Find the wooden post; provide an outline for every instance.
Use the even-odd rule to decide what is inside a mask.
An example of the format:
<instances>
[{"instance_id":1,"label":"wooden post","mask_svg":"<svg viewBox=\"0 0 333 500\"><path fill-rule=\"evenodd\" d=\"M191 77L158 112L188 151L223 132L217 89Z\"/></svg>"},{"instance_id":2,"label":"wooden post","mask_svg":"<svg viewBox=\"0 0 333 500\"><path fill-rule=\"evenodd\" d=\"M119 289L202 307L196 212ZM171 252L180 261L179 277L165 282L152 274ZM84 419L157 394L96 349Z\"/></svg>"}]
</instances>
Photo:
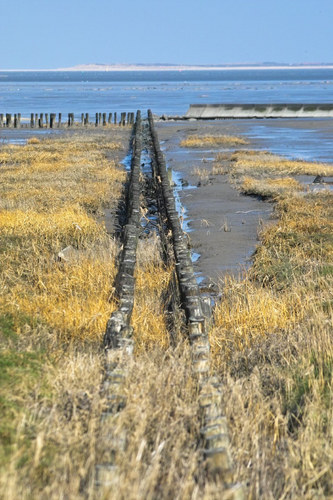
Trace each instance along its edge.
<instances>
[{"instance_id":1,"label":"wooden post","mask_svg":"<svg viewBox=\"0 0 333 500\"><path fill-rule=\"evenodd\" d=\"M15 112L14 117L14 125L13 123L14 128L17 128L17 115Z\"/></svg>"},{"instance_id":2,"label":"wooden post","mask_svg":"<svg viewBox=\"0 0 333 500\"><path fill-rule=\"evenodd\" d=\"M6 115L6 127L10 127L11 125L12 119L12 115L8 113Z\"/></svg>"},{"instance_id":3,"label":"wooden post","mask_svg":"<svg viewBox=\"0 0 333 500\"><path fill-rule=\"evenodd\" d=\"M84 113L81 113L81 126L85 125L84 124Z\"/></svg>"},{"instance_id":4,"label":"wooden post","mask_svg":"<svg viewBox=\"0 0 333 500\"><path fill-rule=\"evenodd\" d=\"M43 128L43 113L40 113L39 124L39 128Z\"/></svg>"},{"instance_id":5,"label":"wooden post","mask_svg":"<svg viewBox=\"0 0 333 500\"><path fill-rule=\"evenodd\" d=\"M34 115L32 112L30 115L30 124L31 128L34 128Z\"/></svg>"},{"instance_id":6,"label":"wooden post","mask_svg":"<svg viewBox=\"0 0 333 500\"><path fill-rule=\"evenodd\" d=\"M4 118L4 115L2 114L0 114L0 128L2 128L4 124L3 122Z\"/></svg>"},{"instance_id":7,"label":"wooden post","mask_svg":"<svg viewBox=\"0 0 333 500\"><path fill-rule=\"evenodd\" d=\"M121 119L119 123L121 126L125 126L126 122L126 112L124 113L123 111L121 114Z\"/></svg>"},{"instance_id":8,"label":"wooden post","mask_svg":"<svg viewBox=\"0 0 333 500\"><path fill-rule=\"evenodd\" d=\"M50 127L51 129L54 128L55 118L56 120L56 114L54 113L50 113ZM59 127L59 124L58 125Z\"/></svg>"},{"instance_id":9,"label":"wooden post","mask_svg":"<svg viewBox=\"0 0 333 500\"><path fill-rule=\"evenodd\" d=\"M98 112L96 112L95 119L95 125L97 128L99 120Z\"/></svg>"},{"instance_id":10,"label":"wooden post","mask_svg":"<svg viewBox=\"0 0 333 500\"><path fill-rule=\"evenodd\" d=\"M61 126L62 115L60 112L58 115L58 128L62 127Z\"/></svg>"},{"instance_id":11,"label":"wooden post","mask_svg":"<svg viewBox=\"0 0 333 500\"><path fill-rule=\"evenodd\" d=\"M103 121L103 126L106 126L107 125L106 118L106 113L103 113L102 117Z\"/></svg>"},{"instance_id":12,"label":"wooden post","mask_svg":"<svg viewBox=\"0 0 333 500\"><path fill-rule=\"evenodd\" d=\"M100 125L102 121L102 113L99 113L98 116L98 121Z\"/></svg>"},{"instance_id":13,"label":"wooden post","mask_svg":"<svg viewBox=\"0 0 333 500\"><path fill-rule=\"evenodd\" d=\"M111 124L112 122L112 113L109 113L108 116L108 124Z\"/></svg>"},{"instance_id":14,"label":"wooden post","mask_svg":"<svg viewBox=\"0 0 333 500\"><path fill-rule=\"evenodd\" d=\"M86 113L85 116L85 123L84 121L85 125L87 125L89 124L89 113Z\"/></svg>"},{"instance_id":15,"label":"wooden post","mask_svg":"<svg viewBox=\"0 0 333 500\"><path fill-rule=\"evenodd\" d=\"M72 114L68 113L68 127L72 126L71 125L71 115Z\"/></svg>"},{"instance_id":16,"label":"wooden post","mask_svg":"<svg viewBox=\"0 0 333 500\"><path fill-rule=\"evenodd\" d=\"M50 127L49 126L49 114L47 113L45 113L45 116L46 128Z\"/></svg>"},{"instance_id":17,"label":"wooden post","mask_svg":"<svg viewBox=\"0 0 333 500\"><path fill-rule=\"evenodd\" d=\"M35 117L35 126L37 129L38 125L38 115L36 112Z\"/></svg>"},{"instance_id":18,"label":"wooden post","mask_svg":"<svg viewBox=\"0 0 333 500\"><path fill-rule=\"evenodd\" d=\"M116 126L117 122L117 112L115 112L114 115L114 123Z\"/></svg>"},{"instance_id":19,"label":"wooden post","mask_svg":"<svg viewBox=\"0 0 333 500\"><path fill-rule=\"evenodd\" d=\"M127 125L131 124L130 123L130 117L131 113L128 112L127 115Z\"/></svg>"}]
</instances>

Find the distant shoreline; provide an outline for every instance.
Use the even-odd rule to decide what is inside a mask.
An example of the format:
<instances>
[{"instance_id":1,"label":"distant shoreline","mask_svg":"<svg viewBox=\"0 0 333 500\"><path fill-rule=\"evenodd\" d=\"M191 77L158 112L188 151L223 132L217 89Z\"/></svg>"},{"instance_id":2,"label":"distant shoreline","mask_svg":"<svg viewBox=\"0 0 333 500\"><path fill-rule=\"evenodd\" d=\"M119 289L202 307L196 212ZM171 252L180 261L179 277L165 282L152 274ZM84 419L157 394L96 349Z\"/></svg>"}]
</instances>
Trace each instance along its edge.
<instances>
[{"instance_id":1,"label":"distant shoreline","mask_svg":"<svg viewBox=\"0 0 333 500\"><path fill-rule=\"evenodd\" d=\"M228 65L214 66L192 65L124 65L96 65L92 64L86 65L80 65L73 67L53 69L0 69L0 72L87 72L91 71L98 72L112 72L143 71L147 72L152 71L212 71L251 70L300 70L333 69L333 63L331 64L320 64L276 65Z\"/></svg>"}]
</instances>

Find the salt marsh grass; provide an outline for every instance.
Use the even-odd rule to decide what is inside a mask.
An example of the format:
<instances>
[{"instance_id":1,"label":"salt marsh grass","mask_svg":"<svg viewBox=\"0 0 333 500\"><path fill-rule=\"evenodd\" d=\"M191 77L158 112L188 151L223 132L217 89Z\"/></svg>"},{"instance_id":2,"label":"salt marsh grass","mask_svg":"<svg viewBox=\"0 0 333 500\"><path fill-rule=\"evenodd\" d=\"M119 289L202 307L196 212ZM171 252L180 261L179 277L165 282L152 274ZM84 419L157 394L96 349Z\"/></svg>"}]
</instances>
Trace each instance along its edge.
<instances>
[{"instance_id":1,"label":"salt marsh grass","mask_svg":"<svg viewBox=\"0 0 333 500\"><path fill-rule=\"evenodd\" d=\"M109 135L75 134L44 140L30 140L26 146L5 146L0 150L1 166L0 239L1 264L0 268L1 408L0 496L7 499L26 498L97 498L94 486L94 471L104 443L98 441L98 428L104 401L99 391L103 374L103 355L101 344L107 320L117 304L113 286L116 274L119 245L106 231L104 225L95 218L103 219L104 209L114 210L122 193L125 174L115 160L122 150L120 143L111 140ZM138 353L145 357L133 369L133 375L147 368L146 350L156 345L161 366L169 343L161 299L168 286L170 270L165 268L161 260L158 238L151 238L138 254L137 295L133 318ZM159 426L145 421L158 440ZM146 467L154 450L155 443L149 443ZM148 393L140 404L149 408ZM153 482L145 487L154 491L158 486ZM185 418L182 433L186 438ZM128 408L134 412L136 403ZM141 431L143 421L139 419Z\"/></svg>"},{"instance_id":2,"label":"salt marsh grass","mask_svg":"<svg viewBox=\"0 0 333 500\"><path fill-rule=\"evenodd\" d=\"M231 160L228 167L229 173L234 176L249 175L253 174L260 175L314 175L333 175L333 165L323 163L309 162L301 160L290 160L274 154L264 151L243 150L232 153L229 159ZM225 154L216 154L216 164L226 159Z\"/></svg>"},{"instance_id":3,"label":"salt marsh grass","mask_svg":"<svg viewBox=\"0 0 333 500\"><path fill-rule=\"evenodd\" d=\"M211 136L211 135L202 136L198 135L192 135L181 141L180 144L181 147L193 148L214 147L225 146L227 147L239 145L244 145L249 144L247 140L241 137L230 135Z\"/></svg>"},{"instance_id":4,"label":"salt marsh grass","mask_svg":"<svg viewBox=\"0 0 333 500\"><path fill-rule=\"evenodd\" d=\"M331 426L326 424L332 420L333 354L333 266L333 231L332 192L314 194L308 193L299 198L299 186L287 179L282 184L293 188L277 195L276 191L254 179L255 191L278 200L275 208L276 222L261 232L261 243L254 256L253 265L242 280L227 278L223 284L222 298L215 311L215 325L211 333L211 341L215 366L223 378L225 385L224 401L228 417L233 422L231 429L236 459L239 467L239 478L249 482L249 498L327 498L333 495L333 478L331 465L333 458L333 436ZM276 188L276 178L271 183Z\"/></svg>"},{"instance_id":5,"label":"salt marsh grass","mask_svg":"<svg viewBox=\"0 0 333 500\"><path fill-rule=\"evenodd\" d=\"M287 196L296 192L300 192L305 191L305 187L301 183L295 179L290 177L266 178L259 179L247 176L243 178L240 189L245 194L254 195L259 196L263 198L276 198L282 196Z\"/></svg>"},{"instance_id":6,"label":"salt marsh grass","mask_svg":"<svg viewBox=\"0 0 333 500\"><path fill-rule=\"evenodd\" d=\"M127 433L126 447L115 456L118 480L103 492L94 488L95 467L111 449L100 428L100 416L107 403L100 392L104 359L101 342L107 318L118 305L113 286L120 247L100 222L105 207L112 211L119 201L125 178L115 159L120 150L109 137L85 134L31 142L25 147L2 147L0 219L0 341L1 420L0 425L0 497L9 500L37 498L102 499L223 499L223 484L205 486L201 452L198 388L191 371L191 359L187 341L170 348L166 312L172 269L163 264L159 239L156 235L139 241L137 260L135 304L132 319L136 348L134 357L129 361L124 389L126 406L108 431L115 436ZM234 479L248 485L248 498L330 498L333 494L332 455L333 317L333 231L332 192L308 193L292 177L285 167L275 170L273 159L251 171L224 157L220 168L237 176L237 186L245 192L270 198L275 201L275 223L262 230L252 266L241 280L229 277L221 284L221 299L215 308L215 324L210 334L214 375L222 382L224 405L228 420L236 466ZM71 249L67 258L60 256L66 247Z\"/></svg>"}]
</instances>

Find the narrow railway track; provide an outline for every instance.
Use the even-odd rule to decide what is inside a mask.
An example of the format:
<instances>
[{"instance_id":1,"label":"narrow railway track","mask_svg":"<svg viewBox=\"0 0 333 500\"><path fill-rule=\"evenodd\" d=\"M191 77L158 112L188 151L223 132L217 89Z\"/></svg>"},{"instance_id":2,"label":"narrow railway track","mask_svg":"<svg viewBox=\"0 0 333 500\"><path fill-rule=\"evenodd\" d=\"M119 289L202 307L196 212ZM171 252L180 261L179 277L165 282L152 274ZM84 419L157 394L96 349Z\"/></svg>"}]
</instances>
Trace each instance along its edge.
<instances>
[{"instance_id":1,"label":"narrow railway track","mask_svg":"<svg viewBox=\"0 0 333 500\"><path fill-rule=\"evenodd\" d=\"M138 111L134 126L131 146L132 158L127 186L125 205L126 212L121 232L122 250L119 259L119 265L115 286L119 305L108 321L104 337L105 359L105 375L102 390L108 402L107 407L101 418L101 431L104 440L108 441L108 452L96 469L96 486L104 489L113 484L117 477L116 454L125 448L130 436L126 434L110 436L108 429L116 427L119 416L126 403L123 387L129 364L129 360L133 358L133 327L131 321L135 292L136 250L140 236L154 230L160 238L164 260L173 266L173 279L171 283L169 311L170 322L170 335L176 343L175 329L190 343L192 375L197 380L199 396L201 435L199 446L202 450L201 459L197 466L202 468L203 476L207 482L224 484L224 490L221 498L241 499L245 497L243 485L234 482L234 468L226 418L223 413L221 388L217 379L213 377L210 359L209 329L212 319L212 313L209 300L202 298L193 269L188 239L182 229L164 156L161 150L151 110L144 121Z\"/></svg>"}]
</instances>

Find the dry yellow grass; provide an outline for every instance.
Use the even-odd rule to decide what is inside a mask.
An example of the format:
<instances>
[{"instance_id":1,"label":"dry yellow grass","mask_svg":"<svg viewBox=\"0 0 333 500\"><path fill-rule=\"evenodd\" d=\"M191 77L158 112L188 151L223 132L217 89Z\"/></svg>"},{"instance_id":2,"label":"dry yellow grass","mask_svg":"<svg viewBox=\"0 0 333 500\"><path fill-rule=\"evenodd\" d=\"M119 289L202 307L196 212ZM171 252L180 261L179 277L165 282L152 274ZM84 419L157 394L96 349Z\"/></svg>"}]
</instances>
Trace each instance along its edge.
<instances>
[{"instance_id":1,"label":"dry yellow grass","mask_svg":"<svg viewBox=\"0 0 333 500\"><path fill-rule=\"evenodd\" d=\"M136 271L136 283L135 304L132 317L132 323L135 328L135 342L136 350L140 350L141 348L148 349L157 345L165 348L169 346L170 340L166 323L166 313L164 309L164 301L171 276L172 268L166 268L162 263L156 264L152 264L141 267Z\"/></svg>"},{"instance_id":2,"label":"dry yellow grass","mask_svg":"<svg viewBox=\"0 0 333 500\"><path fill-rule=\"evenodd\" d=\"M229 135L213 136L205 135L207 136L192 135L181 141L180 144L181 147L196 148L209 147L228 146L226 147L237 145L244 145L248 144L248 141L241 137Z\"/></svg>"},{"instance_id":3,"label":"dry yellow grass","mask_svg":"<svg viewBox=\"0 0 333 500\"><path fill-rule=\"evenodd\" d=\"M2 445L0 453L0 496L9 500L20 498L99 498L93 485L95 465L99 460L105 442L98 442L98 426L104 402L100 393L103 359L100 347L107 319L117 306L113 285L115 276L118 245L106 232L103 224L97 222L93 215L102 216L104 207L114 207L120 196L124 174L109 155L119 147L107 137L87 134L32 141L26 147L4 147L0 152L2 166L0 214L0 289L0 327L1 349L0 354L1 410L0 437ZM158 450L160 410L155 406L156 416L147 402L151 391L159 392L158 398L164 399L164 376L174 362L164 353L169 344L162 298L167 292L171 271L162 265L158 237L139 243L136 298L132 321L135 333L137 359L133 364L131 378L144 374L150 386L142 384L139 393L145 398L139 402L148 414L138 420L142 432L149 425L150 436L155 436ZM178 369L188 370L180 359L173 379L178 379L177 387L171 386L168 393L178 401L178 392L186 389ZM177 413L177 423L184 419L178 434L183 436L178 447L187 458L186 446L188 416ZM145 481L144 489L156 490L171 461L167 459L161 472ZM161 369L160 377L152 390L153 380L147 374L146 350L155 350L149 370ZM149 443L143 468L149 468L154 459L155 443ZM170 456L174 451L173 433L167 430ZM128 411L138 410L138 401L129 399ZM66 246L71 250L64 259L58 256ZM122 425L133 426L125 412ZM136 448L135 436L131 442L130 454ZM131 492L131 485L125 481L124 489ZM189 412L186 397L181 405ZM173 409L165 422L173 419ZM171 474L174 478L179 472L178 467ZM196 450L190 445L191 451L196 458ZM129 462L123 461L126 472ZM137 475L136 482L140 483L142 477Z\"/></svg>"},{"instance_id":4,"label":"dry yellow grass","mask_svg":"<svg viewBox=\"0 0 333 500\"><path fill-rule=\"evenodd\" d=\"M105 198L92 207L86 202L83 178L88 174L81 145L72 147L74 156L80 150L79 181L72 184L70 167L65 166L64 185L57 176L57 147L45 144L53 159L20 163L18 152L2 164L6 177L5 200L0 213L0 292L0 408L2 416L0 423L0 496L7 500L38 498L98 499L104 496L94 488L94 469L110 449L99 428L100 414L106 403L100 393L104 355L99 348L107 316L117 305L112 288L118 247L92 215L102 212ZM330 498L332 494L333 433L332 429L333 345L333 269L333 206L331 193L297 195L299 187L291 180L279 177L265 180L268 186L292 190L280 193L276 207L277 223L264 230L252 267L243 281L225 280L221 302L215 309L216 325L210 334L215 373L223 382L225 409L229 422L236 465L235 480L248 483L248 498ZM117 437L124 429L128 438L125 450L116 456L119 482L111 486L104 498L209 500L221 498L222 484L204 487L204 467L197 467L200 455L197 386L191 375L191 361L188 346L181 343L175 350L169 347L164 309L171 273L161 262L159 239L153 237L139 242L136 298L132 321L137 349L134 357L129 363L125 385L126 405L109 432ZM103 157L88 148L92 197L97 193L109 153L105 148ZM124 176L116 169L108 178L117 201ZM26 168L36 168L33 185L24 190L24 172ZM69 262L58 260L58 253L68 244L74 248ZM20 181L22 197L9 197L9 191L15 192L16 176ZM49 187L54 189L54 205L41 192ZM95 142L87 137L82 142Z\"/></svg>"},{"instance_id":5,"label":"dry yellow grass","mask_svg":"<svg viewBox=\"0 0 333 500\"><path fill-rule=\"evenodd\" d=\"M2 311L25 316L47 325L67 338L100 338L108 315L116 306L110 299L112 283L114 278L116 250L115 244L108 238L104 227L93 218L92 213L102 213L104 206L113 207L120 195L124 174L112 159L107 159L108 152L119 150L120 144L111 141L106 134L100 136L84 134L58 137L41 141L31 141L25 146L6 146L0 150L0 160L2 164L0 218L2 266L0 275ZM73 247L74 258L69 262L59 262L58 253L67 246Z\"/></svg>"},{"instance_id":6,"label":"dry yellow grass","mask_svg":"<svg viewBox=\"0 0 333 500\"><path fill-rule=\"evenodd\" d=\"M78 134L61 136L56 139L46 139L37 143L30 143L25 146L8 145L1 148L0 153L0 162L2 175L0 187L0 209L27 208L46 210L56 207L61 207L65 203L78 203L90 212L97 212L106 207L114 206L120 194L125 175L123 169L119 168L116 161L108 157L121 149L121 144L117 141L112 140L112 136L104 133L100 135Z\"/></svg>"},{"instance_id":7,"label":"dry yellow grass","mask_svg":"<svg viewBox=\"0 0 333 500\"><path fill-rule=\"evenodd\" d=\"M112 427L108 429L110 436L119 435L124 429L130 437L126 451L118 454L116 460L119 480L104 492L94 487L94 467L96 463L101 463L104 453L108 454L110 441L103 438L107 429L101 433L99 426L100 413L106 404L99 391L102 378L103 354L98 352L97 345L69 347L65 355L52 347L52 338L40 330L34 339L26 337L27 345L19 344L25 351L38 352L38 343L42 340L42 346L48 350L39 355L45 360L34 377L28 370L26 361L24 373L16 358L17 367L11 366L6 372L16 379L12 389L11 401L16 400L11 415L16 424L12 436L12 451L10 464L4 462L0 453L0 496L6 500L41 498L98 499L102 498L129 499L165 498L204 499L220 498L207 493L202 486L204 468L198 471L197 467L200 451L196 445L199 438L198 397L197 386L190 375L191 363L188 345L180 344L176 351L153 348L148 352L143 351L130 361L124 390L127 400L126 406ZM20 413L20 404L24 409Z\"/></svg>"},{"instance_id":8,"label":"dry yellow grass","mask_svg":"<svg viewBox=\"0 0 333 500\"><path fill-rule=\"evenodd\" d=\"M196 176L203 182L207 182L209 179L209 177L210 173L208 169L204 168L197 167L193 169L192 174Z\"/></svg>"},{"instance_id":9,"label":"dry yellow grass","mask_svg":"<svg viewBox=\"0 0 333 500\"><path fill-rule=\"evenodd\" d=\"M282 196L287 196L293 194L297 192L305 191L305 189L300 182L290 177L274 178L268 178L259 179L245 176L247 177L242 177L241 190L244 194L254 195L258 195L264 198L276 198Z\"/></svg>"},{"instance_id":10,"label":"dry yellow grass","mask_svg":"<svg viewBox=\"0 0 333 500\"><path fill-rule=\"evenodd\" d=\"M230 157L231 162L228 167L229 172L233 175L260 175L264 174L275 175L294 175L298 174L313 175L333 175L333 165L322 163L310 162L299 160L290 160L265 151L259 151L246 150L234 152ZM225 155L216 154L216 162L225 161Z\"/></svg>"},{"instance_id":11,"label":"dry yellow grass","mask_svg":"<svg viewBox=\"0 0 333 500\"><path fill-rule=\"evenodd\" d=\"M297 190L280 199L276 205L277 223L264 230L261 236L262 245L257 248L252 267L243 281L228 278L223 285L222 299L215 312L216 324L211 333L211 339L214 363L224 380L224 401L227 415L233 423L231 429L235 455L238 465L238 479L249 482L249 498L331 498L333 479L331 464L333 460L333 439L332 426L326 424L332 420L333 384L333 266L333 228L332 193L327 192L297 196Z\"/></svg>"}]
</instances>

